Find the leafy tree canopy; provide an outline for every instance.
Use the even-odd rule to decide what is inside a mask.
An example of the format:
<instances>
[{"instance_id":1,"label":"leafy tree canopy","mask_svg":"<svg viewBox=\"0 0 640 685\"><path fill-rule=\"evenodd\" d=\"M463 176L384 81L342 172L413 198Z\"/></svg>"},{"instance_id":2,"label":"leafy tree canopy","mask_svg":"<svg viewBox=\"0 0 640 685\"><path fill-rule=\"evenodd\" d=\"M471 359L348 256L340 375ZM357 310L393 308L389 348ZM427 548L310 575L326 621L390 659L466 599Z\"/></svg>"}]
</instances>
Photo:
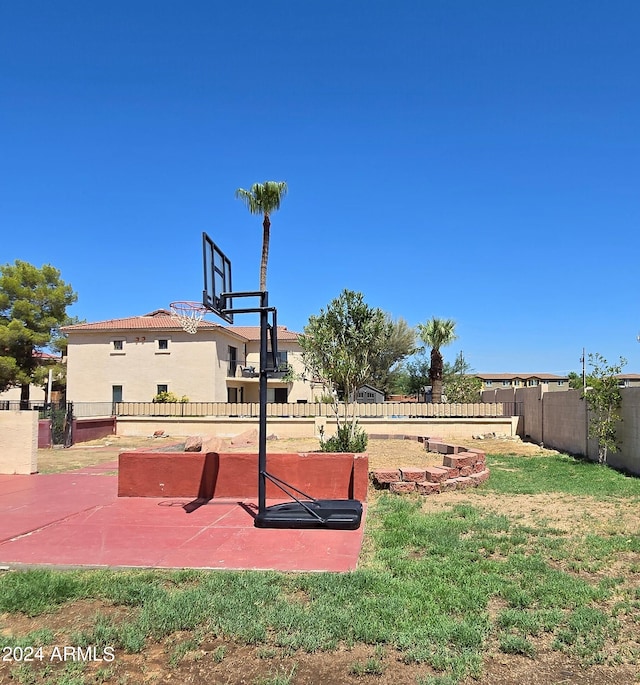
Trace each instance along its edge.
<instances>
[{"instance_id":1,"label":"leafy tree canopy","mask_svg":"<svg viewBox=\"0 0 640 685\"><path fill-rule=\"evenodd\" d=\"M346 289L316 316L311 316L300 337L305 366L312 376L324 382L345 398L353 397L358 388L370 381L374 362L384 346L385 341L389 336L389 321L382 310L368 306L364 301L363 294Z\"/></svg>"},{"instance_id":2,"label":"leafy tree canopy","mask_svg":"<svg viewBox=\"0 0 640 685\"><path fill-rule=\"evenodd\" d=\"M417 395L424 392L425 387L430 385L430 365L429 360L423 352L415 354L411 359L404 362L400 371L393 377L395 384L393 387L394 392L411 395Z\"/></svg>"},{"instance_id":3,"label":"leafy tree canopy","mask_svg":"<svg viewBox=\"0 0 640 685\"><path fill-rule=\"evenodd\" d=\"M370 381L374 360L380 354L389 335L389 321L382 310L368 306L361 293L346 289L316 316L311 316L300 337L304 363L308 373L315 379L319 380L334 392L334 408L338 430L335 437L325 443L321 439L321 447L339 451L362 451L366 446L366 434L358 428L355 411L352 420L348 420L348 405L353 402L358 388ZM341 424L337 399L338 395L342 397L345 407Z\"/></svg>"},{"instance_id":4,"label":"leafy tree canopy","mask_svg":"<svg viewBox=\"0 0 640 685\"><path fill-rule=\"evenodd\" d=\"M22 400L28 400L29 383L42 381L35 352L59 343L60 327L69 321L65 309L78 299L73 289L60 278L60 271L49 264L38 268L24 261L16 260L14 264L0 265L0 391L18 385L22 386Z\"/></svg>"},{"instance_id":5,"label":"leafy tree canopy","mask_svg":"<svg viewBox=\"0 0 640 685\"><path fill-rule=\"evenodd\" d=\"M452 364L445 362L443 370L443 390L448 402L459 403L474 403L479 402L481 397L482 381L478 378L472 375L472 371L470 365L464 357L462 350L458 354L454 363Z\"/></svg>"},{"instance_id":6,"label":"leafy tree canopy","mask_svg":"<svg viewBox=\"0 0 640 685\"><path fill-rule=\"evenodd\" d=\"M388 395L391 391L396 381L396 373L401 362L415 351L416 335L415 330L409 326L403 318L393 320L390 314L385 314L385 327L379 353L371 361L371 372L369 382L375 387Z\"/></svg>"}]
</instances>

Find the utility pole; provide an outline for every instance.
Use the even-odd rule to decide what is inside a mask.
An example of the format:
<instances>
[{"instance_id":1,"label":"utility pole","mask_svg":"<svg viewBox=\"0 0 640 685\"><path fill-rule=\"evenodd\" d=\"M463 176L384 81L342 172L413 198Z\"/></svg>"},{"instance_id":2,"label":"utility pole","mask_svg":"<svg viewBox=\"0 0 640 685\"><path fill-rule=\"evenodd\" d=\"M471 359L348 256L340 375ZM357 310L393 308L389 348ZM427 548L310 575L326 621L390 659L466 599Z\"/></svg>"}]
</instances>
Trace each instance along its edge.
<instances>
[{"instance_id":1,"label":"utility pole","mask_svg":"<svg viewBox=\"0 0 640 685\"><path fill-rule=\"evenodd\" d=\"M586 383L585 354L585 348L583 347L581 360L580 360L582 364L582 375L583 389L583 393L587 392L586 391Z\"/></svg>"}]
</instances>

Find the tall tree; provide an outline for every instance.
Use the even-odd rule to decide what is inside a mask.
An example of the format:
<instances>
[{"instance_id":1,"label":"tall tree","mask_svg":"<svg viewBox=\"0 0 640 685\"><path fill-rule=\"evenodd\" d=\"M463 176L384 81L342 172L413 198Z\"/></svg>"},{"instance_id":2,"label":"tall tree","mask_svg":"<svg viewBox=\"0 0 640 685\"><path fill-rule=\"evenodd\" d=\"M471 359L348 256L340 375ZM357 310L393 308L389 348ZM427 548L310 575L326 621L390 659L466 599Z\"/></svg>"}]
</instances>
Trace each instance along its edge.
<instances>
[{"instance_id":1,"label":"tall tree","mask_svg":"<svg viewBox=\"0 0 640 685\"><path fill-rule=\"evenodd\" d=\"M242 200L251 214L263 216L263 235L260 273L260 291L266 291L266 283L270 233L270 214L279 209L282 201L287 192L287 182L266 181L264 184L256 183L248 190L241 188L237 189L235 194L236 198Z\"/></svg>"},{"instance_id":2,"label":"tall tree","mask_svg":"<svg viewBox=\"0 0 640 685\"><path fill-rule=\"evenodd\" d=\"M354 401L358 389L370 380L373 361L383 347L387 324L385 314L382 310L368 306L360 292L345 290L316 316L311 316L299 339L302 348L305 367L313 378L320 381L334 393L334 407L343 449L339 451L358 451L350 447L358 438L355 411L350 423L348 419L348 406ZM338 396L344 401L343 423L340 422Z\"/></svg>"},{"instance_id":3,"label":"tall tree","mask_svg":"<svg viewBox=\"0 0 640 685\"><path fill-rule=\"evenodd\" d=\"M391 391L391 387L394 381L394 372L399 369L399 363L415 351L416 333L403 318L394 319L387 313L385 319L385 330L380 351L371 361L370 381L373 386L387 394Z\"/></svg>"},{"instance_id":4,"label":"tall tree","mask_svg":"<svg viewBox=\"0 0 640 685\"><path fill-rule=\"evenodd\" d=\"M453 342L457 337L455 334L455 321L451 319L441 319L433 317L425 324L418 324L418 333L419 337L427 346L431 348L430 359L430 380L432 388L432 401L440 404L442 397L443 359L440 349L445 346Z\"/></svg>"},{"instance_id":5,"label":"tall tree","mask_svg":"<svg viewBox=\"0 0 640 685\"><path fill-rule=\"evenodd\" d=\"M60 326L67 322L66 308L77 300L77 294L60 277L60 271L50 265L43 265L40 269L24 261L16 260L14 264L0 265L0 391L15 386L21 386L21 407L28 407L30 383L42 383L42 371L35 353L49 346L58 338Z\"/></svg>"},{"instance_id":6,"label":"tall tree","mask_svg":"<svg viewBox=\"0 0 640 685\"><path fill-rule=\"evenodd\" d=\"M400 388L404 394L416 395L420 399L422 394L425 393L425 388L430 384L430 364L423 352L419 352L403 364L402 371L400 375Z\"/></svg>"},{"instance_id":7,"label":"tall tree","mask_svg":"<svg viewBox=\"0 0 640 685\"><path fill-rule=\"evenodd\" d=\"M452 364L445 362L443 370L443 390L448 402L457 403L473 403L480 402L481 397L482 381L472 374L471 366L464 357L464 353L461 350L456 357L455 362Z\"/></svg>"}]
</instances>

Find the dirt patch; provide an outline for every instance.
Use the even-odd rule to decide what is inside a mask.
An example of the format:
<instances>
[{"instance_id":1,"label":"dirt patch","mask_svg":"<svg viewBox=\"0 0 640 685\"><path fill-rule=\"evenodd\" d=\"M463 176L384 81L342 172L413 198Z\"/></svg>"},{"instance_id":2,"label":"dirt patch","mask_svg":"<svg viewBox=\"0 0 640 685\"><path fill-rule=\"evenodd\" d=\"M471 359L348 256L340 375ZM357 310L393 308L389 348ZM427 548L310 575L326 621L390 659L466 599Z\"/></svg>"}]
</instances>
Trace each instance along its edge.
<instances>
[{"instance_id":1,"label":"dirt patch","mask_svg":"<svg viewBox=\"0 0 640 685\"><path fill-rule=\"evenodd\" d=\"M424 498L421 509L426 512L438 511L463 503L478 507L493 513L508 516L521 526L549 526L562 533L569 533L573 535L596 535L625 534L634 535L638 533L637 514L637 503L622 501L602 502L593 498L554 493L521 495L497 494L482 489L474 490L444 492L435 497Z\"/></svg>"},{"instance_id":2,"label":"dirt patch","mask_svg":"<svg viewBox=\"0 0 640 685\"><path fill-rule=\"evenodd\" d=\"M38 468L40 473L53 473L73 470L116 460L120 452L132 449L167 449L185 442L185 437L127 437L111 436L104 439L79 444L67 449L38 449ZM367 451L370 469L396 466L421 467L442 464L442 455L426 452L424 444L415 440L403 439L376 440L369 440ZM444 437L445 442L484 450L488 454L509 454L527 456L547 456L558 452L541 448L535 444L509 439L495 439L477 440L466 438ZM317 438L284 439L267 440L267 453L298 452L313 452L321 449ZM225 452L258 452L257 444L232 445L226 440Z\"/></svg>"},{"instance_id":3,"label":"dirt patch","mask_svg":"<svg viewBox=\"0 0 640 685\"><path fill-rule=\"evenodd\" d=\"M68 448L57 448L38 449L38 472L43 474L69 471L117 460L120 452L131 449L146 448L156 448L164 445L168 446L180 442L179 438L122 437L116 436L110 436L107 438L80 443Z\"/></svg>"},{"instance_id":4,"label":"dirt patch","mask_svg":"<svg viewBox=\"0 0 640 685\"><path fill-rule=\"evenodd\" d=\"M405 663L401 653L389 646L356 645L349 648L343 646L330 652L308 653L270 645L251 646L205 634L194 645L192 633L177 633L158 643L149 643L140 654L131 654L116 648L113 661L94 661L78 665L86 683L188 683L194 685L274 685L278 683L293 685L318 685L322 683L342 685L414 685L438 674L426 664ZM535 659L492 651L485 655L482 677L465 679L462 685L552 685L622 685L637 682L638 669L632 665L598 666L584 669L572 659L558 652L540 649ZM68 676L69 664L49 661L54 647L74 646L74 631L91 628L94 611L100 610L103 615L119 621L124 619L119 608L77 601L53 613L38 618L37 627L52 630L55 635L54 643L43 647L44 659L41 663L19 664L0 662L0 682L49 683ZM22 617L4 614L4 635L19 635L36 626ZM103 653L101 647L96 654L99 659Z\"/></svg>"}]
</instances>

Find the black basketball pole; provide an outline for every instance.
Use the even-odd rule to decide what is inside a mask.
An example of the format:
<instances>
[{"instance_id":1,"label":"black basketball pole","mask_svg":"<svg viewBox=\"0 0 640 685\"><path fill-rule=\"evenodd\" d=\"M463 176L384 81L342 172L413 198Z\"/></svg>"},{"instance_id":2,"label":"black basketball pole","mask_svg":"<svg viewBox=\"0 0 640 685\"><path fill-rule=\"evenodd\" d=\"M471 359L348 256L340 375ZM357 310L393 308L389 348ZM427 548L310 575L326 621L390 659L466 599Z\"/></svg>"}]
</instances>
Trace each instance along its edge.
<instances>
[{"instance_id":1,"label":"black basketball pole","mask_svg":"<svg viewBox=\"0 0 640 685\"><path fill-rule=\"evenodd\" d=\"M258 462L258 497L259 513L264 513L266 506L266 459L267 425L267 386L268 352L267 348L268 332L268 292L264 291L260 293L260 351L259 400L259 428L258 445L259 449Z\"/></svg>"},{"instance_id":2,"label":"black basketball pole","mask_svg":"<svg viewBox=\"0 0 640 685\"><path fill-rule=\"evenodd\" d=\"M355 530L360 526L363 510L362 503L354 499L322 500L314 498L267 471L267 398L269 373L278 371L277 348L277 327L276 310L268 306L268 291L231 292L231 263L204 231L203 233L204 288L203 293L203 305L229 323L233 324L234 314L260 313L260 321L258 476L258 513L255 518L255 526L262 528L325 528ZM290 501L266 507L266 494L267 480L282 491ZM252 298L259 297L260 307L233 308L233 298ZM268 349L269 339L271 339L271 364ZM268 317L271 310L273 319L270 326Z\"/></svg>"}]
</instances>

